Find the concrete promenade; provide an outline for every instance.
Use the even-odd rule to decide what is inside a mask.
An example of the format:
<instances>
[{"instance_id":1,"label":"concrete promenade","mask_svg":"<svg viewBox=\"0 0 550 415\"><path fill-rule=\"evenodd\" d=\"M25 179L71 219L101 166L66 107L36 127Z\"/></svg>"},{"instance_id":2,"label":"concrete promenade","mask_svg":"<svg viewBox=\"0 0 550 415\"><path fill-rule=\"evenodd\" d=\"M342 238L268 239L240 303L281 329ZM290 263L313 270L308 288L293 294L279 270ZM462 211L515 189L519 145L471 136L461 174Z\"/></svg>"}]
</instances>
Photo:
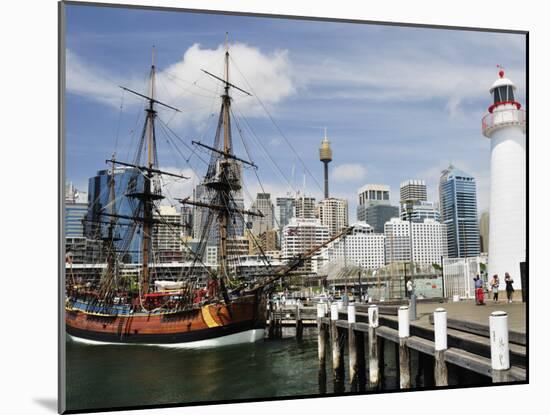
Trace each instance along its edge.
<instances>
[{"instance_id":1,"label":"concrete promenade","mask_svg":"<svg viewBox=\"0 0 550 415\"><path fill-rule=\"evenodd\" d=\"M446 309L448 317L454 319L477 323L488 326L490 314L495 311L503 311L508 313L508 329L522 333L526 333L526 304L516 300L512 303L507 303L505 293L504 294L504 299L500 299L499 303L495 303L491 300L485 300L486 305L482 306L476 305L474 300L463 300L459 302L433 303L417 303L417 313L419 321L428 320L429 315L438 307L442 307Z\"/></svg>"}]
</instances>

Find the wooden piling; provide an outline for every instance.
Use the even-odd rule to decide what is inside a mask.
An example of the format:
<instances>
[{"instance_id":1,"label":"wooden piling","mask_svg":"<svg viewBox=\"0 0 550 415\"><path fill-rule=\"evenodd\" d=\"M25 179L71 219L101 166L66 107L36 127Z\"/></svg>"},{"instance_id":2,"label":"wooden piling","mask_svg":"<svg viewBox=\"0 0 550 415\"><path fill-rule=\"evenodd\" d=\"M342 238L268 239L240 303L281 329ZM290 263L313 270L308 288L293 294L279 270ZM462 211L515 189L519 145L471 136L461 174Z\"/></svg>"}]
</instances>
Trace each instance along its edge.
<instances>
[{"instance_id":1,"label":"wooden piling","mask_svg":"<svg viewBox=\"0 0 550 415\"><path fill-rule=\"evenodd\" d=\"M301 340L303 336L303 323L301 315L301 309L299 304L297 304L296 309L295 318L296 332L296 336L297 340Z\"/></svg>"},{"instance_id":2,"label":"wooden piling","mask_svg":"<svg viewBox=\"0 0 550 415\"><path fill-rule=\"evenodd\" d=\"M410 362L410 356L409 349L407 345L407 339L410 334L409 306L401 306L398 311L398 323L399 343L398 347L399 351L399 367L400 389L408 389L411 385Z\"/></svg>"},{"instance_id":3,"label":"wooden piling","mask_svg":"<svg viewBox=\"0 0 550 415\"><path fill-rule=\"evenodd\" d=\"M275 320L273 302L271 299L269 302L269 313L268 311L269 319L269 325L268 338L273 340L274 336Z\"/></svg>"},{"instance_id":4,"label":"wooden piling","mask_svg":"<svg viewBox=\"0 0 550 415\"><path fill-rule=\"evenodd\" d=\"M347 313L349 326L348 331L349 371L349 381L352 386L352 390L356 391L358 383L358 372L359 368L358 361L358 353L356 335L353 325L356 323L355 306L356 305L352 304L348 306Z\"/></svg>"},{"instance_id":5,"label":"wooden piling","mask_svg":"<svg viewBox=\"0 0 550 415\"><path fill-rule=\"evenodd\" d=\"M322 319L325 315L325 309L324 304L317 304L317 317L318 339L318 349L319 371L318 375L319 389L320 393L322 394L326 393L326 343L327 333L326 326L323 324Z\"/></svg>"},{"instance_id":6,"label":"wooden piling","mask_svg":"<svg viewBox=\"0 0 550 415\"><path fill-rule=\"evenodd\" d=\"M368 338L369 369L369 384L370 388L378 388L380 383L380 378L379 374L380 370L379 353L379 342L376 333L376 329L378 326L378 306L373 305L368 308L368 312L369 319Z\"/></svg>"},{"instance_id":7,"label":"wooden piling","mask_svg":"<svg viewBox=\"0 0 550 415\"><path fill-rule=\"evenodd\" d=\"M335 392L343 392L344 372L344 362L343 343L340 338L340 334L336 323L338 319L338 309L336 304L332 304L331 307L330 334L331 338L332 360L334 384Z\"/></svg>"},{"instance_id":8,"label":"wooden piling","mask_svg":"<svg viewBox=\"0 0 550 415\"><path fill-rule=\"evenodd\" d=\"M435 386L448 386L448 372L447 365L445 361L445 350L436 350L434 356L435 360L434 371Z\"/></svg>"}]
</instances>

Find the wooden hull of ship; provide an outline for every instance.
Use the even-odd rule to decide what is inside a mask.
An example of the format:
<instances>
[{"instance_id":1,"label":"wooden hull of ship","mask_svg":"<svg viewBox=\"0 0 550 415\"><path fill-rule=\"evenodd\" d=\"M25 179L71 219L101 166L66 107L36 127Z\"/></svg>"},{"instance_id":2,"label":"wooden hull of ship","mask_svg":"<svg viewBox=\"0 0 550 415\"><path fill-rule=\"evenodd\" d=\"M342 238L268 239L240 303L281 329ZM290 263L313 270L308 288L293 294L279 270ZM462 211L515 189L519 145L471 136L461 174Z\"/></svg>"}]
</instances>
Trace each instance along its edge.
<instances>
[{"instance_id":1,"label":"wooden hull of ship","mask_svg":"<svg viewBox=\"0 0 550 415\"><path fill-rule=\"evenodd\" d=\"M235 299L228 307L224 304L211 304L189 310L167 313L142 313L112 316L89 313L79 309L66 308L66 330L68 334L77 340L92 343L138 344L190 347L213 346L256 341L262 339L266 321L265 310L265 297L256 295L250 295Z\"/></svg>"}]
</instances>

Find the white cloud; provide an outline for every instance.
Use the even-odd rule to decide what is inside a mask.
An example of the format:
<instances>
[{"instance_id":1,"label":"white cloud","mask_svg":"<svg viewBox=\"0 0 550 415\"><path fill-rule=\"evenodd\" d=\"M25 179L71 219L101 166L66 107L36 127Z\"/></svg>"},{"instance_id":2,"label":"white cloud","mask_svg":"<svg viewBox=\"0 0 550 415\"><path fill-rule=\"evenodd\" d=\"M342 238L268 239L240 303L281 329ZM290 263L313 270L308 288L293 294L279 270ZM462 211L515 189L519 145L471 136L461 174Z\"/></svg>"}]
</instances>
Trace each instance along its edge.
<instances>
[{"instance_id":1,"label":"white cloud","mask_svg":"<svg viewBox=\"0 0 550 415\"><path fill-rule=\"evenodd\" d=\"M332 172L332 179L339 182L352 181L358 181L363 179L366 177L367 171L366 167L360 164L350 163L348 164L342 164L335 167Z\"/></svg>"},{"instance_id":2,"label":"white cloud","mask_svg":"<svg viewBox=\"0 0 550 415\"><path fill-rule=\"evenodd\" d=\"M417 102L431 100L443 100L445 109L451 117L462 116L465 101L486 96L488 103L490 99L488 90L497 77L496 63L504 62L489 63L482 60L478 62L468 62L463 59L463 43L444 44L444 50L430 41L406 44L404 40L402 45L384 50L378 50L372 54L351 55L327 58L320 62L316 62L317 70L313 71L309 69L316 56L304 57L302 62L296 64L299 85L319 99L340 99L367 100L379 103L392 101L409 102ZM484 39L480 45L476 45L477 37L467 38L476 47L498 52L500 47L507 51L498 55L506 58L513 56L524 56L524 45L520 36L507 38L491 39ZM523 62L510 62L506 70L506 75L515 82L521 95L525 92L525 68Z\"/></svg>"},{"instance_id":3,"label":"white cloud","mask_svg":"<svg viewBox=\"0 0 550 415\"><path fill-rule=\"evenodd\" d=\"M180 60L157 73L155 95L158 100L180 109L182 113L174 116L173 112L158 106L160 116L166 121L173 119L172 123L181 124L190 122L199 127L207 121L212 112L218 112L223 85L200 70L203 69L217 76L223 77L223 69L225 48L221 45L214 49L204 49L197 43L187 49ZM258 97L269 108L295 93L292 64L285 49L266 53L257 48L241 43L237 43L230 46L230 81L234 84ZM122 93L118 86L122 85L141 93L148 95L148 86L135 75L120 76L87 62L69 50L67 50L67 91L118 108L120 105ZM265 113L256 99L234 89L231 93L239 113L253 117L265 116ZM143 100L125 92L125 106L143 105Z\"/></svg>"},{"instance_id":4,"label":"white cloud","mask_svg":"<svg viewBox=\"0 0 550 415\"><path fill-rule=\"evenodd\" d=\"M188 179L182 179L166 175L162 177L161 181L162 191L165 197L160 204L167 205L172 205L179 206L179 202L175 199L181 199L192 196L194 187L202 180L198 177L199 172L196 172L189 168L181 169L173 167L161 167L160 170L188 177Z\"/></svg>"}]
</instances>

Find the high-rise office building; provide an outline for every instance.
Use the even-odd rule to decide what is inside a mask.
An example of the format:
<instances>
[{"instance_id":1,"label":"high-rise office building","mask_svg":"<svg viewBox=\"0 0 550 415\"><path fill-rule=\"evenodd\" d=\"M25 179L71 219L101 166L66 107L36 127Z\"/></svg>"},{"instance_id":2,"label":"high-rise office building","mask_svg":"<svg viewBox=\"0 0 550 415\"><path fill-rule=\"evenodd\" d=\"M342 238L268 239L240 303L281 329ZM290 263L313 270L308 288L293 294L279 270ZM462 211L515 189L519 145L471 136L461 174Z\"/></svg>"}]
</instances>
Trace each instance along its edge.
<instances>
[{"instance_id":1,"label":"high-rise office building","mask_svg":"<svg viewBox=\"0 0 550 415\"><path fill-rule=\"evenodd\" d=\"M357 220L365 222L372 226L376 233L384 233L384 224L392 218L399 216L399 208L390 204L390 187L387 185L373 184L368 184L359 189L358 193Z\"/></svg>"},{"instance_id":2,"label":"high-rise office building","mask_svg":"<svg viewBox=\"0 0 550 415\"><path fill-rule=\"evenodd\" d=\"M192 210L193 226L193 236L195 240L201 240L205 241L210 245L217 245L219 242L219 229L216 211L205 207L194 206ZM235 213L232 217L228 224L228 237L244 236L245 220L243 214L239 213ZM194 200L204 203L213 203L215 193L204 184L200 184L195 187L194 196ZM242 190L231 192L230 208L244 210L244 200L242 196Z\"/></svg>"},{"instance_id":3,"label":"high-rise office building","mask_svg":"<svg viewBox=\"0 0 550 415\"><path fill-rule=\"evenodd\" d=\"M386 205L390 205L390 188L388 185L372 184L367 184L359 189L358 193L359 203L360 206L370 206L379 204Z\"/></svg>"},{"instance_id":4,"label":"high-rise office building","mask_svg":"<svg viewBox=\"0 0 550 415\"><path fill-rule=\"evenodd\" d=\"M348 204L347 200L334 198L322 199L317 206L317 215L322 225L328 226L331 237L339 233L347 227L349 223L348 218Z\"/></svg>"},{"instance_id":5,"label":"high-rise office building","mask_svg":"<svg viewBox=\"0 0 550 415\"><path fill-rule=\"evenodd\" d=\"M409 215L410 215L412 222L422 222L426 219L432 219L436 221L440 222L440 213L438 207L435 202L419 201L414 201L410 207L410 213L407 209L407 203L401 205L400 218L403 220L409 220Z\"/></svg>"},{"instance_id":6,"label":"high-rise office building","mask_svg":"<svg viewBox=\"0 0 550 415\"><path fill-rule=\"evenodd\" d=\"M295 211L296 201L294 197L277 197L276 200L276 219L278 227L281 229L288 224L291 218L296 216Z\"/></svg>"},{"instance_id":7,"label":"high-rise office building","mask_svg":"<svg viewBox=\"0 0 550 415\"><path fill-rule=\"evenodd\" d=\"M320 224L319 219L311 218L293 218L283 229L282 244L281 249L283 258L287 259L301 255L315 247L327 241L330 236L328 226ZM310 260L306 260L299 270L305 272L317 272L319 264L317 260L319 256L317 255Z\"/></svg>"},{"instance_id":8,"label":"high-rise office building","mask_svg":"<svg viewBox=\"0 0 550 415\"><path fill-rule=\"evenodd\" d=\"M297 196L295 199L295 217L302 219L314 219L316 216L316 199L312 197L308 197L304 196Z\"/></svg>"},{"instance_id":9,"label":"high-rise office building","mask_svg":"<svg viewBox=\"0 0 550 415\"><path fill-rule=\"evenodd\" d=\"M358 220L363 221L371 225L375 233L384 233L384 224L393 218L399 217L399 208L395 206L383 204L377 204L370 206L366 207L361 213L358 206Z\"/></svg>"},{"instance_id":10,"label":"high-rise office building","mask_svg":"<svg viewBox=\"0 0 550 415\"><path fill-rule=\"evenodd\" d=\"M386 263L399 262L409 262L411 259L411 229L412 231L412 258L415 263L427 264L440 263L442 257L447 257L446 226L432 219L426 219L421 223L410 222L395 218L385 224L385 241Z\"/></svg>"},{"instance_id":11,"label":"high-rise office building","mask_svg":"<svg viewBox=\"0 0 550 415\"><path fill-rule=\"evenodd\" d=\"M88 180L88 211L85 226L85 236L90 239L101 239L107 237L112 208L117 215L133 217L138 214L139 201L128 194L141 192L144 185L144 177L138 169L122 167L114 169L114 204L111 203L110 189L111 169L98 170L97 175ZM132 226L135 222L131 219L119 217L116 221L117 225L113 231L118 240L113 241L123 262L134 263L141 261L141 232L136 231L136 227Z\"/></svg>"},{"instance_id":12,"label":"high-rise office building","mask_svg":"<svg viewBox=\"0 0 550 415\"><path fill-rule=\"evenodd\" d=\"M182 257L181 242L181 231L180 227L181 219L181 213L177 212L176 208L172 206L167 206L161 205L156 212L153 213L153 217L157 222L153 224L152 235L152 245L153 259L157 262L163 263L181 261Z\"/></svg>"},{"instance_id":13,"label":"high-rise office building","mask_svg":"<svg viewBox=\"0 0 550 415\"><path fill-rule=\"evenodd\" d=\"M402 203L408 200L411 201L427 201L427 189L426 184L424 180L408 180L401 183L400 188L400 199L401 203Z\"/></svg>"},{"instance_id":14,"label":"high-rise office building","mask_svg":"<svg viewBox=\"0 0 550 415\"><path fill-rule=\"evenodd\" d=\"M255 201L252 203L251 210L254 212L261 212L264 216L253 216L249 217L249 221L251 222L252 226L251 230L253 234L257 236L264 232L268 230L273 229L274 225L274 209L272 201L269 193L257 193Z\"/></svg>"},{"instance_id":15,"label":"high-rise office building","mask_svg":"<svg viewBox=\"0 0 550 415\"><path fill-rule=\"evenodd\" d=\"M341 259L349 260L349 263L358 265L366 269L370 269L375 270L385 265L385 246L384 242L385 238L384 234L375 233L372 227L364 222L354 223L352 232L344 238L341 238L329 244L325 250L329 261Z\"/></svg>"},{"instance_id":16,"label":"high-rise office building","mask_svg":"<svg viewBox=\"0 0 550 415\"><path fill-rule=\"evenodd\" d=\"M471 257L478 256L480 252L479 227L477 213L477 208L476 185L475 178L467 173L458 169L451 165L448 169L443 170L440 178L439 189L441 222L446 225L447 233L448 255L453 258L462 257Z\"/></svg>"},{"instance_id":17,"label":"high-rise office building","mask_svg":"<svg viewBox=\"0 0 550 415\"><path fill-rule=\"evenodd\" d=\"M180 213L181 217L181 234L182 238L186 239L193 238L193 207L188 205L182 205Z\"/></svg>"},{"instance_id":18,"label":"high-rise office building","mask_svg":"<svg viewBox=\"0 0 550 415\"><path fill-rule=\"evenodd\" d=\"M65 237L69 237L73 238L84 237L84 221L86 218L88 210L88 205L87 194L79 191L74 187L72 183L67 183L65 190Z\"/></svg>"}]
</instances>

